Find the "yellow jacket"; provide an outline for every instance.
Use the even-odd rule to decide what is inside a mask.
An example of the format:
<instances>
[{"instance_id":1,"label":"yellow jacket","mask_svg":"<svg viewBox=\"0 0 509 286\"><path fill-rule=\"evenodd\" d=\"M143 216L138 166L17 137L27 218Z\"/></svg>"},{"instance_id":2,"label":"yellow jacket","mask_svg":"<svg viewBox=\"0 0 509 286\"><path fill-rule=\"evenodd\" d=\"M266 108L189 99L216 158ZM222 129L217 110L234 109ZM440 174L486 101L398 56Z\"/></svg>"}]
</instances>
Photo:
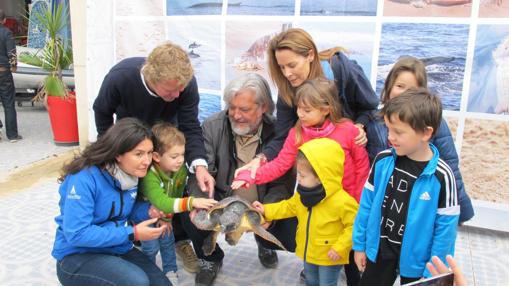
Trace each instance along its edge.
<instances>
[{"instance_id":1,"label":"yellow jacket","mask_svg":"<svg viewBox=\"0 0 509 286\"><path fill-rule=\"evenodd\" d=\"M300 196L296 191L290 199L276 203L264 205L265 211L265 216L268 221L293 217L297 217L298 221L296 236L296 255L308 263L325 266L329 265L348 264L348 257L352 244L352 228L358 208L356 200L343 190L342 185L344 154L342 147L336 141L326 138L312 140L304 144L299 148L307 157L323 185L327 196L316 205L309 209L301 203ZM334 262L328 258L328 251L332 248L342 257Z\"/></svg>"}]
</instances>

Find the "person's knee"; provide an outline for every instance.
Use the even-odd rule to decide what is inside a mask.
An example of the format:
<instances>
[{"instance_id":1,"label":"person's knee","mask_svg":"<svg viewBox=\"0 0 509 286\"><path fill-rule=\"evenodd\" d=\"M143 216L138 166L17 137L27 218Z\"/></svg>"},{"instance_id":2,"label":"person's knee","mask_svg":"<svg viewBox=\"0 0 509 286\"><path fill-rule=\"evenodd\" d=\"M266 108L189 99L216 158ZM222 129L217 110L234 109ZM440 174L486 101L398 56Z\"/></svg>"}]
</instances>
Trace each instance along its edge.
<instances>
[{"instance_id":1,"label":"person's knee","mask_svg":"<svg viewBox=\"0 0 509 286\"><path fill-rule=\"evenodd\" d=\"M122 285L131 286L147 286L151 285L149 277L143 272L137 272L135 273L129 273L131 274L126 273L126 281L122 283Z\"/></svg>"}]
</instances>

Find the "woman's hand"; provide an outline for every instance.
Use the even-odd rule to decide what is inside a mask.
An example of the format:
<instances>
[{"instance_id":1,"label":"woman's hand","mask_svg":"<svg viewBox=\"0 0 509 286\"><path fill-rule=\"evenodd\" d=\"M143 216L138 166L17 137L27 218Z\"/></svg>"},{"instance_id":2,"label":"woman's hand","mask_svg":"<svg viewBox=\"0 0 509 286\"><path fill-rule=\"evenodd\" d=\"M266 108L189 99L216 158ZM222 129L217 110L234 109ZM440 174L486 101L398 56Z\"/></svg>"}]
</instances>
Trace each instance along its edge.
<instances>
[{"instance_id":1,"label":"woman's hand","mask_svg":"<svg viewBox=\"0 0 509 286\"><path fill-rule=\"evenodd\" d=\"M217 201L213 199L197 198L193 198L192 203L193 208L198 209L208 209L215 205L217 202Z\"/></svg>"},{"instance_id":2,"label":"woman's hand","mask_svg":"<svg viewBox=\"0 0 509 286\"><path fill-rule=\"evenodd\" d=\"M434 276L452 271L454 274L454 286L467 286L467 282L460 269L457 265L454 259L451 255L446 255L446 259L451 269L448 268L437 256L433 256L432 259L433 264L428 262L426 266L432 275Z\"/></svg>"},{"instance_id":3,"label":"woman's hand","mask_svg":"<svg viewBox=\"0 0 509 286\"><path fill-rule=\"evenodd\" d=\"M365 252L359 251L355 251L354 254L354 260L360 272L364 272L366 265L366 256Z\"/></svg>"},{"instance_id":4,"label":"woman's hand","mask_svg":"<svg viewBox=\"0 0 509 286\"><path fill-rule=\"evenodd\" d=\"M328 252L328 256L332 261L336 261L340 259L341 257L335 250L331 248Z\"/></svg>"},{"instance_id":5,"label":"woman's hand","mask_svg":"<svg viewBox=\"0 0 509 286\"><path fill-rule=\"evenodd\" d=\"M167 227L165 225L154 228L149 226L157 222L158 218L151 218L153 219L146 220L134 226L135 236L135 238L141 241L150 240L156 239L160 237Z\"/></svg>"},{"instance_id":6,"label":"woman's hand","mask_svg":"<svg viewBox=\"0 0 509 286\"><path fill-rule=\"evenodd\" d=\"M358 123L355 124L359 131L359 133L355 138L355 144L361 146L365 146L367 143L367 136L365 130L364 132L364 127L362 124Z\"/></svg>"}]
</instances>

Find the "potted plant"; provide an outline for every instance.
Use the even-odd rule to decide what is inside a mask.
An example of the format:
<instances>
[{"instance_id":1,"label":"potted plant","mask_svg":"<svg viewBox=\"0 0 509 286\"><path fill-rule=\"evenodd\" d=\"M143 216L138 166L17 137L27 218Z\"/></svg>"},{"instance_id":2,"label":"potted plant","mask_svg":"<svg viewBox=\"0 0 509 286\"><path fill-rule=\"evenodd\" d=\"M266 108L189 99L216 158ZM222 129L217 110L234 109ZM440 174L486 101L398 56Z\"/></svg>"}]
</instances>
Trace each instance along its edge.
<instances>
[{"instance_id":1,"label":"potted plant","mask_svg":"<svg viewBox=\"0 0 509 286\"><path fill-rule=\"evenodd\" d=\"M33 100L44 102L47 107L54 137L54 142L58 145L76 145L79 141L78 134L76 104L75 94L69 90L62 78L62 70L69 68L73 62L72 53L72 49L69 43L62 37L61 32L69 26L69 15L66 5L61 2L49 8L34 14L43 29L47 30L47 37L45 45L41 50L34 54L21 54L19 60L22 62L40 67L48 73L42 82L38 91Z\"/></svg>"}]
</instances>

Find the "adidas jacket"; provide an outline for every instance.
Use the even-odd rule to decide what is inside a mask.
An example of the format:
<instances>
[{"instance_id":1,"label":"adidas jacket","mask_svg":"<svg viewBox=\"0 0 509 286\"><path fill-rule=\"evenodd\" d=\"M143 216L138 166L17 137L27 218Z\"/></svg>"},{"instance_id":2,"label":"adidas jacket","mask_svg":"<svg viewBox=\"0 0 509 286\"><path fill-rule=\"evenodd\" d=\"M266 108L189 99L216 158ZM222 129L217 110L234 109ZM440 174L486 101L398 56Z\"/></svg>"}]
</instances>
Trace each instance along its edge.
<instances>
[{"instance_id":1,"label":"adidas jacket","mask_svg":"<svg viewBox=\"0 0 509 286\"><path fill-rule=\"evenodd\" d=\"M433 156L421 174L414 183L409 201L408 211L400 254L400 275L407 277L427 277L432 276L424 265L435 255L444 261L447 254L453 255L459 214L459 207L454 175L450 168L439 156L438 151L434 145L430 144ZM381 206L383 202L387 185L393 171L397 155L392 148L379 153L376 157L370 172L374 172L373 185L367 182L362 193L359 209L354 225L353 234L353 250L358 251L364 251L370 261L376 262L379 247L380 237ZM446 198L439 209L439 199L441 195ZM441 189L446 193L441 194Z\"/></svg>"},{"instance_id":2,"label":"adidas jacket","mask_svg":"<svg viewBox=\"0 0 509 286\"><path fill-rule=\"evenodd\" d=\"M119 182L115 179L105 170L94 166L67 176L59 188L60 198L59 202L60 214L55 219L57 226L52 256L59 260L70 254L91 252L95 253L122 254L126 253L133 247L133 243L129 240L129 235L133 233L133 227L126 224L129 219L138 222L148 219L148 210L149 204L145 202L136 202L137 188L121 191Z\"/></svg>"}]
</instances>

